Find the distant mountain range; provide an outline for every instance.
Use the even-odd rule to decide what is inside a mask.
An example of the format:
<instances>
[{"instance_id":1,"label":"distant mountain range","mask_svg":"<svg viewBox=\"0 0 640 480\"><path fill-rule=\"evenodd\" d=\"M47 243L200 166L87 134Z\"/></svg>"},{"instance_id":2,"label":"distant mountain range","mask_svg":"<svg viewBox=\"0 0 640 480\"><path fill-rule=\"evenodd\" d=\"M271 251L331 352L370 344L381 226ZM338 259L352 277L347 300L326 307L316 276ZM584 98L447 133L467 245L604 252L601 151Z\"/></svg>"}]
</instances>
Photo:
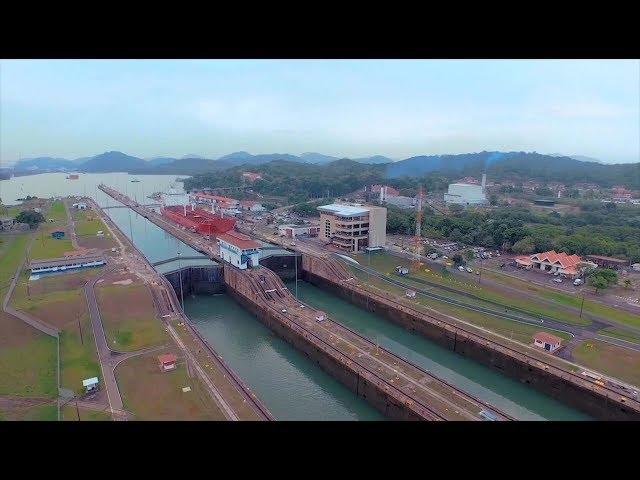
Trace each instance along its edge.
<instances>
[{"instance_id":1,"label":"distant mountain range","mask_svg":"<svg viewBox=\"0 0 640 480\"><path fill-rule=\"evenodd\" d=\"M189 154L179 158L161 156L151 158L146 160L116 151L110 151L91 157L84 157L73 160L45 156L41 157L19 160L13 168L15 172L36 171L42 172L51 171L65 171L102 172L129 171L140 173L147 171L151 173L183 173L187 174L193 171L222 169L242 165L259 165L276 160L288 161L301 163L326 164L340 159L339 158L318 153L305 153L299 156L284 153L264 154L254 155L244 151L234 152L214 160L195 154ZM382 155L352 159L357 162L374 164L389 163L394 161ZM177 171L186 167L186 171Z\"/></svg>"},{"instance_id":2,"label":"distant mountain range","mask_svg":"<svg viewBox=\"0 0 640 480\"><path fill-rule=\"evenodd\" d=\"M285 163L322 166L343 162L362 165L369 164L382 169L386 178L421 177L436 171L451 176L460 174L477 176L487 172L489 179L508 178L533 178L545 181L576 181L600 183L617 183L631 185L640 185L640 164L603 164L594 159L578 156L571 157L558 154L541 154L534 152L509 152L487 151L454 155L439 155L417 156L397 161L380 156L351 159L344 159L313 152L304 153L299 156L279 153L254 155L244 151L235 152L213 160L194 155L179 158L167 157L157 157L146 160L116 151L110 151L95 156L72 160L53 157L42 157L22 160L12 169L15 174L54 171L106 172L128 172L138 174L165 174L192 175L243 166L247 169L276 161Z\"/></svg>"}]
</instances>

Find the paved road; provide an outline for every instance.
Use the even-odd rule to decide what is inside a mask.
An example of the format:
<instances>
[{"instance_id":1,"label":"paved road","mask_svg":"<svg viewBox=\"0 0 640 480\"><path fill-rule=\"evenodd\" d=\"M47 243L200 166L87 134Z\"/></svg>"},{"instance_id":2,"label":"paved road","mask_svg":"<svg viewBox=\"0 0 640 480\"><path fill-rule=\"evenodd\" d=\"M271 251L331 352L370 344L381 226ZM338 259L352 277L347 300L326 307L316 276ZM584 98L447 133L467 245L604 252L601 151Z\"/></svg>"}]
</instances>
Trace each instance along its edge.
<instances>
[{"instance_id":1,"label":"paved road","mask_svg":"<svg viewBox=\"0 0 640 480\"><path fill-rule=\"evenodd\" d=\"M101 367L104 386L106 390L110 409L112 410L123 410L123 404L122 400L115 376L114 368L122 359L117 357L122 354L114 353L108 346L107 340L105 335L94 289L97 281L111 270L107 270L100 276L92 279L85 285L84 290L91 319L92 328L97 349L98 357Z\"/></svg>"}]
</instances>

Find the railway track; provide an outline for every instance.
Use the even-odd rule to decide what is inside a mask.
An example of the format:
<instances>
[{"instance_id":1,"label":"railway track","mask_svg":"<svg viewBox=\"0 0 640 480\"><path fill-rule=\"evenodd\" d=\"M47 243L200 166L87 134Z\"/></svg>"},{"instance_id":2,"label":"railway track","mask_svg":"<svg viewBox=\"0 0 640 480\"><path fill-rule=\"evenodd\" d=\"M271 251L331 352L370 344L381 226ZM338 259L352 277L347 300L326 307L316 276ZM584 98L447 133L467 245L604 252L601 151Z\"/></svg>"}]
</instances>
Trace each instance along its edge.
<instances>
[{"instance_id":1,"label":"railway track","mask_svg":"<svg viewBox=\"0 0 640 480\"><path fill-rule=\"evenodd\" d=\"M496 413L501 420L514 420L511 416L425 371L420 367L384 349L377 347L368 339L340 324L327 319L319 324L314 317L320 312L308 307L300 308L300 304L274 273L263 268L250 274L253 290L260 292L263 305L275 313L288 319L306 334L333 351L341 357L345 357L359 369L368 373L386 391L392 390L406 401L419 406L432 419L439 420L456 419L477 420L480 412L474 410L486 410ZM449 417L440 413L425 401L420 399L420 395L426 396L441 406L441 411L449 411ZM335 337L350 348L336 349L327 338ZM402 389L394 383L402 379L406 382ZM392 376L391 381L380 373L384 371ZM325 336L319 335L315 330L319 330ZM408 390L415 395L409 395L404 390ZM353 351L349 354L344 353L349 349ZM363 360L369 360L369 366ZM314 328L307 328L310 323ZM279 302L278 307L272 304ZM412 372L406 374L403 370ZM384 357L384 361L377 357Z\"/></svg>"},{"instance_id":2,"label":"railway track","mask_svg":"<svg viewBox=\"0 0 640 480\"><path fill-rule=\"evenodd\" d=\"M569 376L575 381L583 386L594 389L601 389L616 397L623 396L636 403L637 401L628 390L631 390L626 386L618 388L607 383L598 384L579 374L559 366L548 364L533 356L515 349L496 340L491 339L490 341L501 348L509 352L511 356L524 358L528 364L534 364L539 365L546 369L554 368L562 374ZM335 276L334 278L340 281L347 283L354 278L350 275L345 265L333 258L321 258L325 263L330 274ZM386 302L394 304L401 310L405 309L410 311L419 316L425 316L437 322L441 322L442 320L430 314L403 303L393 298L393 296L384 296L372 290L366 290L370 295ZM487 339L456 325L448 324L456 330L461 331L470 336L478 338L478 341L487 341Z\"/></svg>"}]
</instances>

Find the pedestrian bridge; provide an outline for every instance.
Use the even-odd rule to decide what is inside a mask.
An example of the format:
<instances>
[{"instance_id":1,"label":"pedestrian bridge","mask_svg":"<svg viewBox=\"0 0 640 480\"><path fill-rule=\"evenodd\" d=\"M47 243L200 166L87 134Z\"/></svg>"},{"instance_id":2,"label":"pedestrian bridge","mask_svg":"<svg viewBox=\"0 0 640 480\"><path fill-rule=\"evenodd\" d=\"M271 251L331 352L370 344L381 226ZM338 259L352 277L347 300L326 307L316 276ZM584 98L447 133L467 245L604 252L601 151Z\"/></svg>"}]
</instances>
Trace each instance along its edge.
<instances>
[{"instance_id":1,"label":"pedestrian bridge","mask_svg":"<svg viewBox=\"0 0 640 480\"><path fill-rule=\"evenodd\" d=\"M126 205L116 205L112 206L110 206L100 207L104 210L106 209L125 208L130 208ZM145 207L159 207L162 205L159 203L152 203L150 204L141 204L138 206Z\"/></svg>"},{"instance_id":2,"label":"pedestrian bridge","mask_svg":"<svg viewBox=\"0 0 640 480\"><path fill-rule=\"evenodd\" d=\"M203 259L210 260L207 256L202 255L200 256L178 256L162 260L155 262L152 263L153 266L157 266L176 261L180 261L185 260L183 261L194 260L199 260Z\"/></svg>"}]
</instances>

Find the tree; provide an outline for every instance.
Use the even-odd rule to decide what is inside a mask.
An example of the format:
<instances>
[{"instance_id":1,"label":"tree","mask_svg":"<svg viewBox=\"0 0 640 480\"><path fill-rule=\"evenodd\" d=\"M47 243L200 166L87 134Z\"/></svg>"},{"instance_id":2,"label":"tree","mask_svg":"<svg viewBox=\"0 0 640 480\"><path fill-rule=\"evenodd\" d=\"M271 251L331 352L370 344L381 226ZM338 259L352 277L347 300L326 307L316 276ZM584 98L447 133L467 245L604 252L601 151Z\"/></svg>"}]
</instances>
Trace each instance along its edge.
<instances>
[{"instance_id":1,"label":"tree","mask_svg":"<svg viewBox=\"0 0 640 480\"><path fill-rule=\"evenodd\" d=\"M456 215L460 214L464 209L465 208L461 205L457 204L452 204L448 207L451 214Z\"/></svg>"},{"instance_id":2,"label":"tree","mask_svg":"<svg viewBox=\"0 0 640 480\"><path fill-rule=\"evenodd\" d=\"M462 265L465 263L463 257L458 253L456 253L452 258L453 261L456 266Z\"/></svg>"},{"instance_id":3,"label":"tree","mask_svg":"<svg viewBox=\"0 0 640 480\"><path fill-rule=\"evenodd\" d=\"M464 256L467 261L470 261L474 259L475 258L475 254L474 253L471 249L467 249L464 253Z\"/></svg>"},{"instance_id":4,"label":"tree","mask_svg":"<svg viewBox=\"0 0 640 480\"><path fill-rule=\"evenodd\" d=\"M605 278L595 276L597 277L593 277L589 278L589 284L595 288L595 292L598 293L599 290L603 290L607 288L608 288L609 285Z\"/></svg>"},{"instance_id":5,"label":"tree","mask_svg":"<svg viewBox=\"0 0 640 480\"><path fill-rule=\"evenodd\" d=\"M535 245L534 240L530 237L526 237L513 244L512 250L514 253L525 254L535 253Z\"/></svg>"},{"instance_id":6,"label":"tree","mask_svg":"<svg viewBox=\"0 0 640 480\"><path fill-rule=\"evenodd\" d=\"M489 201L490 205L494 206L498 204L498 195L494 193L491 193L489 196Z\"/></svg>"},{"instance_id":7,"label":"tree","mask_svg":"<svg viewBox=\"0 0 640 480\"><path fill-rule=\"evenodd\" d=\"M544 186L542 187L537 187L535 190L535 194L542 197L549 197L553 196L553 193L548 187Z\"/></svg>"},{"instance_id":8,"label":"tree","mask_svg":"<svg viewBox=\"0 0 640 480\"><path fill-rule=\"evenodd\" d=\"M15 218L16 222L29 224L30 228L34 228L40 223L44 222L44 218L42 214L31 210L27 210L19 213Z\"/></svg>"},{"instance_id":9,"label":"tree","mask_svg":"<svg viewBox=\"0 0 640 480\"><path fill-rule=\"evenodd\" d=\"M623 283L625 288L629 289L632 286L632 282L629 278L625 279Z\"/></svg>"},{"instance_id":10,"label":"tree","mask_svg":"<svg viewBox=\"0 0 640 480\"><path fill-rule=\"evenodd\" d=\"M618 276L616 272L610 269L605 268L603 269L597 269L591 270L588 274L588 283L596 289L596 294L599 290L603 290L611 286L616 284L618 280Z\"/></svg>"}]
</instances>

